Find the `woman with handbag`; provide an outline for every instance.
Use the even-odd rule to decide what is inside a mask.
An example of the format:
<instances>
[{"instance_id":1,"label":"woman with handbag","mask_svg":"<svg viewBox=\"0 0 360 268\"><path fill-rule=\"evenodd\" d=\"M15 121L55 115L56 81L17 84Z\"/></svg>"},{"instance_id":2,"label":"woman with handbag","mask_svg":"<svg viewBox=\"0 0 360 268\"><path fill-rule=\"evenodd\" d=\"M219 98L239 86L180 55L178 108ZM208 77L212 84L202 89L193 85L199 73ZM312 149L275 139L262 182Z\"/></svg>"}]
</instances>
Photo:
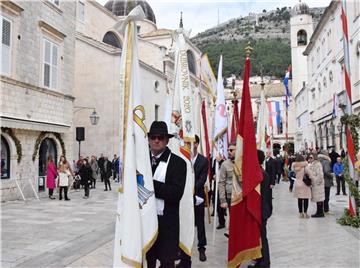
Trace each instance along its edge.
<instances>
[{"instance_id":1,"label":"woman with handbag","mask_svg":"<svg viewBox=\"0 0 360 268\"><path fill-rule=\"evenodd\" d=\"M46 185L49 190L49 198L51 199L55 199L55 197L53 195L53 191L56 185L57 170L55 164L54 164L52 155L49 155L47 161L47 170L46 175L47 173L46 180Z\"/></svg>"},{"instance_id":2,"label":"woman with handbag","mask_svg":"<svg viewBox=\"0 0 360 268\"><path fill-rule=\"evenodd\" d=\"M309 177L311 172L305 159L301 154L296 154L295 159L295 160L292 165L291 168L295 173L296 179L295 178L294 189L294 198L295 196L298 200L298 204L299 216L301 218L309 218L309 216L307 212L309 201L311 197L311 191L310 187L305 184L304 180L304 176L308 175Z\"/></svg>"},{"instance_id":3,"label":"woman with handbag","mask_svg":"<svg viewBox=\"0 0 360 268\"><path fill-rule=\"evenodd\" d=\"M313 176L311 178L311 201L316 202L317 206L317 209L315 214L311 215L312 218L324 217L324 202L325 198L324 183L324 177L322 165L320 161L318 159L317 154L313 153L308 156L309 167L312 172Z\"/></svg>"},{"instance_id":4,"label":"woman with handbag","mask_svg":"<svg viewBox=\"0 0 360 268\"><path fill-rule=\"evenodd\" d=\"M67 195L68 194L69 176L73 176L73 173L68 162L67 161L65 156L61 156L60 159L60 161L58 167L59 178L58 181L58 185L60 189L59 192L59 200L62 200L62 192L64 191L65 202L70 200Z\"/></svg>"}]
</instances>

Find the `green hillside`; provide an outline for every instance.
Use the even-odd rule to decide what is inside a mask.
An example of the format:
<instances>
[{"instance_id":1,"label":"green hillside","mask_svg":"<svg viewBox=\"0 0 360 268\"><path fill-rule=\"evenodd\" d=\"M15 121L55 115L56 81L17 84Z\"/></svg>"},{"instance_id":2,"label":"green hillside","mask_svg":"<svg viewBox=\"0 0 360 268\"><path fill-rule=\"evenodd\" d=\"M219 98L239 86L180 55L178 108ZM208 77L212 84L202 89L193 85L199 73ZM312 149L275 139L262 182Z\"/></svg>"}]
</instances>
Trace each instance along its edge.
<instances>
[{"instance_id":1,"label":"green hillside","mask_svg":"<svg viewBox=\"0 0 360 268\"><path fill-rule=\"evenodd\" d=\"M263 70L263 74L266 75L275 76L281 78L283 77L287 68L291 63L291 54L289 41L282 39L270 39L268 40L261 39L257 40L251 40L251 45L254 49L254 50L251 56L251 75L260 75L261 68ZM233 74L243 76L243 72L245 59L245 53L244 49L247 45L247 41L243 40L239 41L230 41L218 40L218 42L204 42L197 45L203 52L208 54L210 60L215 73L217 72L218 64L220 55L223 54L223 74L225 78Z\"/></svg>"}]
</instances>

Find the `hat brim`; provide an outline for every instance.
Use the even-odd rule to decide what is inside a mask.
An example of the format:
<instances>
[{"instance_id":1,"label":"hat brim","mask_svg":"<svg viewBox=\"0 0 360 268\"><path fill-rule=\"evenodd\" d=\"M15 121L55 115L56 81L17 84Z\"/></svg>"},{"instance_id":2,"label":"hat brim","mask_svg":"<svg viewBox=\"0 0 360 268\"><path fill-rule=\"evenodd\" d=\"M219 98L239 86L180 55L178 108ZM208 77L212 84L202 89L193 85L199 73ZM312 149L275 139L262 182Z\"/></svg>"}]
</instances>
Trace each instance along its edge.
<instances>
[{"instance_id":1,"label":"hat brim","mask_svg":"<svg viewBox=\"0 0 360 268\"><path fill-rule=\"evenodd\" d=\"M171 134L162 133L150 132L147 133L148 136L155 135L164 136L168 138L172 138L175 136Z\"/></svg>"}]
</instances>

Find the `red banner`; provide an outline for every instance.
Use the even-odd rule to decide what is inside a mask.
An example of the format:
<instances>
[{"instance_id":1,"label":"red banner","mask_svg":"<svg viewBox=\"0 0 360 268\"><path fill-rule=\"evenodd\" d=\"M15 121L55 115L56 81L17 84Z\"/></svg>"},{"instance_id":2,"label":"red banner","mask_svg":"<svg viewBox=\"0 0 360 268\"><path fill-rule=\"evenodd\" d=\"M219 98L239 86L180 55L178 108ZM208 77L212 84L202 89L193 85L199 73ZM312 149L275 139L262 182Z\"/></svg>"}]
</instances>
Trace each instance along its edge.
<instances>
[{"instance_id":1,"label":"red banner","mask_svg":"<svg viewBox=\"0 0 360 268\"><path fill-rule=\"evenodd\" d=\"M230 211L229 242L228 247L228 267L237 267L244 262L261 257L261 239L260 235L261 219L261 207L260 184L262 180L262 174L257 155L256 142L253 117L250 96L249 82L250 64L250 59L247 57L245 65L244 80L241 107L239 125L237 139L237 153L235 159L235 169L239 178L242 183L242 201L232 203Z\"/></svg>"}]
</instances>

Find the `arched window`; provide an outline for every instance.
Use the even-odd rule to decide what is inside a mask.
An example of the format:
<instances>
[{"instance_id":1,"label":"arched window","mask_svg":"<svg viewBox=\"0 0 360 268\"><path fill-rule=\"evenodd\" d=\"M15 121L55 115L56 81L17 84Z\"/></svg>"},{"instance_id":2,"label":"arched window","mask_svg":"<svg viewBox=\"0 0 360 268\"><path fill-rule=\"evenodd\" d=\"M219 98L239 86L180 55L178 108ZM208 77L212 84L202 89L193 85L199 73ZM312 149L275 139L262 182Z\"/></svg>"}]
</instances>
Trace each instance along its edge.
<instances>
[{"instance_id":1,"label":"arched window","mask_svg":"<svg viewBox=\"0 0 360 268\"><path fill-rule=\"evenodd\" d=\"M39 151L39 176L44 176L46 175L47 167L47 159L49 155L52 155L54 163L56 164L57 162L57 151L55 141L49 138L45 138L41 143Z\"/></svg>"},{"instance_id":2,"label":"arched window","mask_svg":"<svg viewBox=\"0 0 360 268\"><path fill-rule=\"evenodd\" d=\"M103 38L103 42L112 46L119 48L121 48L121 43L119 39L114 33L109 31L109 32L106 33Z\"/></svg>"},{"instance_id":3,"label":"arched window","mask_svg":"<svg viewBox=\"0 0 360 268\"><path fill-rule=\"evenodd\" d=\"M9 145L5 138L2 135L1 138L1 167L0 171L1 175L1 179L6 179L10 178L10 150Z\"/></svg>"},{"instance_id":4,"label":"arched window","mask_svg":"<svg viewBox=\"0 0 360 268\"><path fill-rule=\"evenodd\" d=\"M297 40L298 46L302 46L307 45L307 34L305 30L299 30L297 34Z\"/></svg>"},{"instance_id":5,"label":"arched window","mask_svg":"<svg viewBox=\"0 0 360 268\"><path fill-rule=\"evenodd\" d=\"M192 74L196 75L196 63L195 58L193 54L189 49L187 52L188 64L189 70Z\"/></svg>"}]
</instances>

